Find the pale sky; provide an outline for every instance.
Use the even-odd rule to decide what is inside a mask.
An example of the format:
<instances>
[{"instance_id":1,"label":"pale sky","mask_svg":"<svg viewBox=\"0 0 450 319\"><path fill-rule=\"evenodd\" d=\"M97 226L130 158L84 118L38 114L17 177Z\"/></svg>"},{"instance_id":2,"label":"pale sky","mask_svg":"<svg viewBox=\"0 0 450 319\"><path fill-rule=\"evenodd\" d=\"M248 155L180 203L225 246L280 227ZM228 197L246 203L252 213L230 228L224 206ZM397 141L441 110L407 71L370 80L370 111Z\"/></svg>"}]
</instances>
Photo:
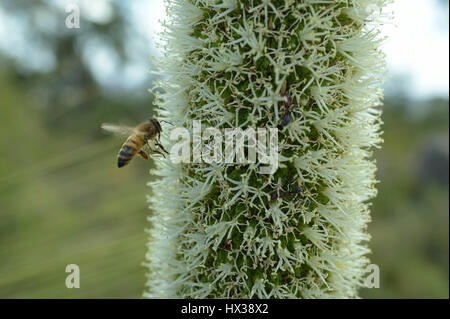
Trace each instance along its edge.
<instances>
[{"instance_id":1,"label":"pale sky","mask_svg":"<svg viewBox=\"0 0 450 319\"><path fill-rule=\"evenodd\" d=\"M398 0L391 6L394 12L394 19L393 24L383 26L382 32L388 39L383 49L386 54L389 68L392 73L411 75L411 95L420 96L433 94L448 95L449 91L449 25L448 8L441 7L431 0Z\"/></svg>"},{"instance_id":2,"label":"pale sky","mask_svg":"<svg viewBox=\"0 0 450 319\"><path fill-rule=\"evenodd\" d=\"M389 38L382 48L387 56L387 60L390 73L395 79L387 83L386 91L393 87L388 83L400 83L407 82L403 86L413 98L422 98L436 95L449 96L449 25L448 6L439 6L436 0L396 0L387 10L394 10L394 18L392 22L383 26L381 32ZM127 83L131 88L149 81L149 75L147 71L151 66L148 59L138 57L126 65L120 65L115 53L91 39L91 50L87 52L91 66L97 79L106 85L111 84L111 79L119 79L119 83ZM39 47L39 43L33 43L35 54L30 55L27 34L20 20L15 20L0 11L0 49L22 61L26 61L29 67L45 72L51 70L58 62L49 48ZM160 22L165 16L164 0L140 0L126 2L129 8L138 31L143 37L140 41L131 39L130 45L136 48L136 52L147 52L150 56L154 51L154 41L158 38L157 33L163 31ZM112 12L110 0L48 0L63 9L68 3L75 3L80 5L82 15L87 15L89 20L101 23L110 19ZM41 18L41 22L52 29L58 22L55 15ZM119 67L123 67L121 76L113 76Z\"/></svg>"}]
</instances>

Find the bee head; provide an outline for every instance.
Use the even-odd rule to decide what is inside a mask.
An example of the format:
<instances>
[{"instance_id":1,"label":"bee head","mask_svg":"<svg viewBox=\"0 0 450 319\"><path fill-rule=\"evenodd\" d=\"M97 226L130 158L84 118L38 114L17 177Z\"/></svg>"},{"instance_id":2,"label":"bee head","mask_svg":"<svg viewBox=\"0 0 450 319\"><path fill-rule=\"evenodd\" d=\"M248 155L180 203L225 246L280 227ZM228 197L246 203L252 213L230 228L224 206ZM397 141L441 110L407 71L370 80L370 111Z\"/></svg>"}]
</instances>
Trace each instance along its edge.
<instances>
[{"instance_id":1,"label":"bee head","mask_svg":"<svg viewBox=\"0 0 450 319\"><path fill-rule=\"evenodd\" d=\"M162 128L159 121L157 119L153 118L150 118L147 120L149 124L149 127L154 127L152 126L156 127L158 133L162 131Z\"/></svg>"}]
</instances>

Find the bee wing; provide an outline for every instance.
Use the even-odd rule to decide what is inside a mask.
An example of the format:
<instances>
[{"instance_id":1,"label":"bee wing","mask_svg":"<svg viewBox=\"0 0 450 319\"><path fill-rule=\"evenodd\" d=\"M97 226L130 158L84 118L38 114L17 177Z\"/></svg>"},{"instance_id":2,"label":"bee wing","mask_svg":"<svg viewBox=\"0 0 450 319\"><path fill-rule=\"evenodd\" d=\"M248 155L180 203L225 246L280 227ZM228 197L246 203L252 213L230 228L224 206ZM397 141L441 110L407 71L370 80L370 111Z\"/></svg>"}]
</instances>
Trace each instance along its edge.
<instances>
[{"instance_id":1,"label":"bee wing","mask_svg":"<svg viewBox=\"0 0 450 319\"><path fill-rule=\"evenodd\" d=\"M130 135L134 133L135 133L135 129L132 127L107 123L103 123L101 126L102 129L109 132L119 135Z\"/></svg>"}]
</instances>

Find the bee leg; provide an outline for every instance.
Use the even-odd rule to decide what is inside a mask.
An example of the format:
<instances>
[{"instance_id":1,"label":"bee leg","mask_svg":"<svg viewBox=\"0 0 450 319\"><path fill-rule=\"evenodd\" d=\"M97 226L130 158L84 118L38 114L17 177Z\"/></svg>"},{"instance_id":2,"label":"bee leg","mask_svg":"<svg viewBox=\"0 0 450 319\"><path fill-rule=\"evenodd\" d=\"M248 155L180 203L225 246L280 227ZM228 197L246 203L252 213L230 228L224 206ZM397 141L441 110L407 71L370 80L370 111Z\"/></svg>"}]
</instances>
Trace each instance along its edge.
<instances>
[{"instance_id":1,"label":"bee leg","mask_svg":"<svg viewBox=\"0 0 450 319\"><path fill-rule=\"evenodd\" d=\"M162 149L162 151L163 151L167 154L169 154L169 152L159 143L154 144Z\"/></svg>"},{"instance_id":2,"label":"bee leg","mask_svg":"<svg viewBox=\"0 0 450 319\"><path fill-rule=\"evenodd\" d=\"M149 160L149 156L148 155L146 152L141 150L142 151L139 151L138 155L145 159L145 160Z\"/></svg>"},{"instance_id":3,"label":"bee leg","mask_svg":"<svg viewBox=\"0 0 450 319\"><path fill-rule=\"evenodd\" d=\"M167 152L167 151L162 145L160 139L160 132L158 135L158 139L157 137L155 145L159 147L167 154L169 154L169 152Z\"/></svg>"},{"instance_id":4,"label":"bee leg","mask_svg":"<svg viewBox=\"0 0 450 319\"><path fill-rule=\"evenodd\" d=\"M151 151L151 152L162 155L165 159L165 154L158 150L156 146L159 144L157 143L153 140L149 140L147 146L148 144L148 146Z\"/></svg>"}]
</instances>

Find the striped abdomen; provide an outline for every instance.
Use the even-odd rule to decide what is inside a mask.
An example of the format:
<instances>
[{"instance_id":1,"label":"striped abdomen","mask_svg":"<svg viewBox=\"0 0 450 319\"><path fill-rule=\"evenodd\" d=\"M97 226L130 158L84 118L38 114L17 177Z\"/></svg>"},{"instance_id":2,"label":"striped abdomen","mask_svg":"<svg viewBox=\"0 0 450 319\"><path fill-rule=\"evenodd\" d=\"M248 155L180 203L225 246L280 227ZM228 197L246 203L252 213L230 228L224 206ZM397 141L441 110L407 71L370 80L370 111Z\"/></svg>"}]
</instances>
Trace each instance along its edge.
<instances>
[{"instance_id":1,"label":"striped abdomen","mask_svg":"<svg viewBox=\"0 0 450 319\"><path fill-rule=\"evenodd\" d=\"M119 152L117 160L117 164L119 168L124 166L128 164L131 160L139 151L141 149L145 142L144 138L142 135L134 134L130 136L129 136L125 143L122 146Z\"/></svg>"}]
</instances>

